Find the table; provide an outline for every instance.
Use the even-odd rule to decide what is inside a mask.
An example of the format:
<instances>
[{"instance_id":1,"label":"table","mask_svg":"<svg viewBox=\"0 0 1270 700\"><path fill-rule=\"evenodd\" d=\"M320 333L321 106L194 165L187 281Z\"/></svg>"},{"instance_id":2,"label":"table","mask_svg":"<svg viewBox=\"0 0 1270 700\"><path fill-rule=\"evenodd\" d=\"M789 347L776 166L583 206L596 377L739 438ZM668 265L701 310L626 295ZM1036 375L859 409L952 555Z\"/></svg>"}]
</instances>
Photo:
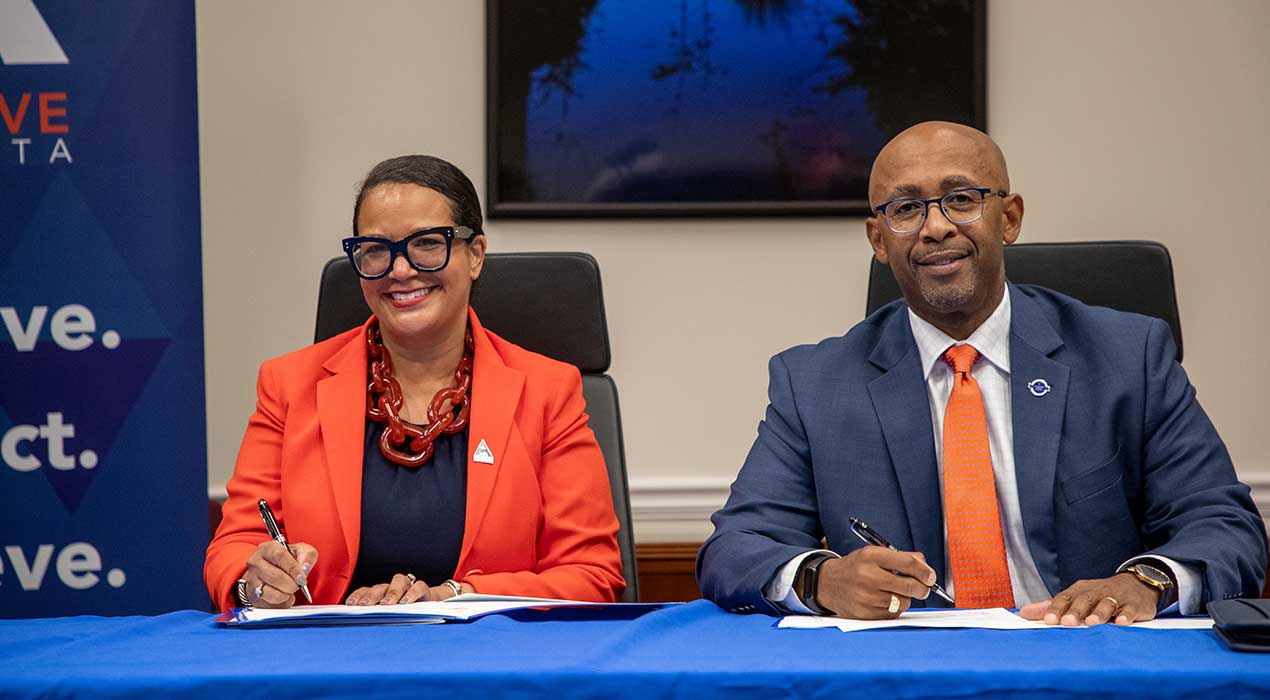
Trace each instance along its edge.
<instances>
[{"instance_id":1,"label":"table","mask_svg":"<svg viewBox=\"0 0 1270 700\"><path fill-rule=\"evenodd\" d=\"M1213 698L1270 697L1270 656L1226 651L1210 630L1085 629L1026 631L950 630L896 630L844 633L834 630L780 630L768 616L730 614L703 600L651 612L634 619L589 619L586 611L559 611L555 620L493 616L461 624L249 630L218 629L209 614L185 610L155 617L82 617L0 621L0 697L187 698L439 698L441 693L473 698L723 698L738 699L883 697L890 698L984 697L1063 698Z\"/></svg>"}]
</instances>

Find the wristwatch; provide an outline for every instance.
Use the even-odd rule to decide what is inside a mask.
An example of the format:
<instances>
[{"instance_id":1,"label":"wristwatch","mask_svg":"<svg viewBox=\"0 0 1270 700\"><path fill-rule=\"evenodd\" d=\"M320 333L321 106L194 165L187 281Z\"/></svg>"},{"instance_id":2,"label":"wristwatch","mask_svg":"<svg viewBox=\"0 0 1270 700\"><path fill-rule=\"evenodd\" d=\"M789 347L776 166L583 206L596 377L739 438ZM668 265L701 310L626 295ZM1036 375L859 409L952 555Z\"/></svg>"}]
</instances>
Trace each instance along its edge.
<instances>
[{"instance_id":1,"label":"wristwatch","mask_svg":"<svg viewBox=\"0 0 1270 700\"><path fill-rule=\"evenodd\" d=\"M808 556L800 563L794 579L794 591L802 603L813 613L819 615L834 615L834 612L820 605L817 601L819 568L827 561L835 557L822 552L818 552Z\"/></svg>"},{"instance_id":2,"label":"wristwatch","mask_svg":"<svg viewBox=\"0 0 1270 700\"><path fill-rule=\"evenodd\" d=\"M1173 604L1178 599L1177 587L1170 574L1156 567L1142 562L1125 567L1124 571L1132 574L1137 577L1140 582L1147 586L1157 590L1159 594L1157 609L1162 610Z\"/></svg>"}]
</instances>

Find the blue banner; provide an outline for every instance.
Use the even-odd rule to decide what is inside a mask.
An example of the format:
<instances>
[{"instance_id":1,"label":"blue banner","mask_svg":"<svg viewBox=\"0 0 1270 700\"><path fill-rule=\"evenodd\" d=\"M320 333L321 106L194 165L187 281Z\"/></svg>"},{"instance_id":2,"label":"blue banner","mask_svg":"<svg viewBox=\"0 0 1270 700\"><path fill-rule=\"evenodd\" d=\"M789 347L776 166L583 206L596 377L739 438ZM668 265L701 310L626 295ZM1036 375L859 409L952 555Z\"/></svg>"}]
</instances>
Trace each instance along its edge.
<instances>
[{"instance_id":1,"label":"blue banner","mask_svg":"<svg viewBox=\"0 0 1270 700\"><path fill-rule=\"evenodd\" d=\"M209 606L200 570L208 535L194 2L190 0L92 2L0 0L0 618L83 614L143 614Z\"/></svg>"}]
</instances>

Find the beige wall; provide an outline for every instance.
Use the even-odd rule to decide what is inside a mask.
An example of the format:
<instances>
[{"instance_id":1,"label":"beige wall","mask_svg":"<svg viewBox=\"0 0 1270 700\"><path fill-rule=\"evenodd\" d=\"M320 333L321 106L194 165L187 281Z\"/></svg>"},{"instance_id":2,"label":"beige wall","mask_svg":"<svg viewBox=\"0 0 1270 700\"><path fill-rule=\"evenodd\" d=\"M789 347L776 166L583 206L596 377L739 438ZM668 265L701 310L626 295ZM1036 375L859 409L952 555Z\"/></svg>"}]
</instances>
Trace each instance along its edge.
<instances>
[{"instance_id":1,"label":"beige wall","mask_svg":"<svg viewBox=\"0 0 1270 700\"><path fill-rule=\"evenodd\" d=\"M1263 220L1270 159L1270 41L1270 3L1263 0L1137 2L993 0L989 13L989 124L1010 160L1013 188L1027 196L1024 241L1147 238L1165 242L1174 253L1189 369L1244 478L1270 482L1270 431L1260 404L1270 384L1270 364L1258 355L1270 325L1267 228ZM212 1L197 4L210 482L227 481L253 398L255 371L262 360L299 347L311 340L318 271L347 230L355 182L378 159L411 151L442 155L464 168L484 194L484 2L447 0L359 3ZM767 358L784 347L842 333L862 316L867 250L860 219L495 222L488 224L491 250L583 250L597 257L603 273L637 517L640 539L683 539L706 533L701 514L715 506L748 450L765 402Z\"/></svg>"}]
</instances>

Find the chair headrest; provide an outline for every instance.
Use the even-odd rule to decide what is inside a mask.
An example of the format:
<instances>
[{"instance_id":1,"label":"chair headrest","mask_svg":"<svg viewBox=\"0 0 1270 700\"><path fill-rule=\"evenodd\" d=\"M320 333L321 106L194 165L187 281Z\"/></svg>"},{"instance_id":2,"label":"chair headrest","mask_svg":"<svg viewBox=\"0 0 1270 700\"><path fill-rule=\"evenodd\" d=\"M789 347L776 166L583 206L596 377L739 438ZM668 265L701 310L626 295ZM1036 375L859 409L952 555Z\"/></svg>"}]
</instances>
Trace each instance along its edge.
<instances>
[{"instance_id":1,"label":"chair headrest","mask_svg":"<svg viewBox=\"0 0 1270 700\"><path fill-rule=\"evenodd\" d=\"M603 373L609 368L611 357L598 264L588 253L505 253L488 255L473 300L473 306L485 326L498 335L527 349L576 366L584 373ZM324 340L363 323L369 315L357 278L347 258L339 257L328 260L322 272L314 342Z\"/></svg>"},{"instance_id":2,"label":"chair headrest","mask_svg":"<svg viewBox=\"0 0 1270 700\"><path fill-rule=\"evenodd\" d=\"M1089 304L1156 317L1168 323L1177 347L1177 360L1182 360L1182 337L1171 258L1165 245L1150 241L1093 241L1095 242L1026 243L1007 246L1004 250L1006 277L1010 282L1043 286ZM901 292L889 268L871 258L866 315L900 297Z\"/></svg>"}]
</instances>

